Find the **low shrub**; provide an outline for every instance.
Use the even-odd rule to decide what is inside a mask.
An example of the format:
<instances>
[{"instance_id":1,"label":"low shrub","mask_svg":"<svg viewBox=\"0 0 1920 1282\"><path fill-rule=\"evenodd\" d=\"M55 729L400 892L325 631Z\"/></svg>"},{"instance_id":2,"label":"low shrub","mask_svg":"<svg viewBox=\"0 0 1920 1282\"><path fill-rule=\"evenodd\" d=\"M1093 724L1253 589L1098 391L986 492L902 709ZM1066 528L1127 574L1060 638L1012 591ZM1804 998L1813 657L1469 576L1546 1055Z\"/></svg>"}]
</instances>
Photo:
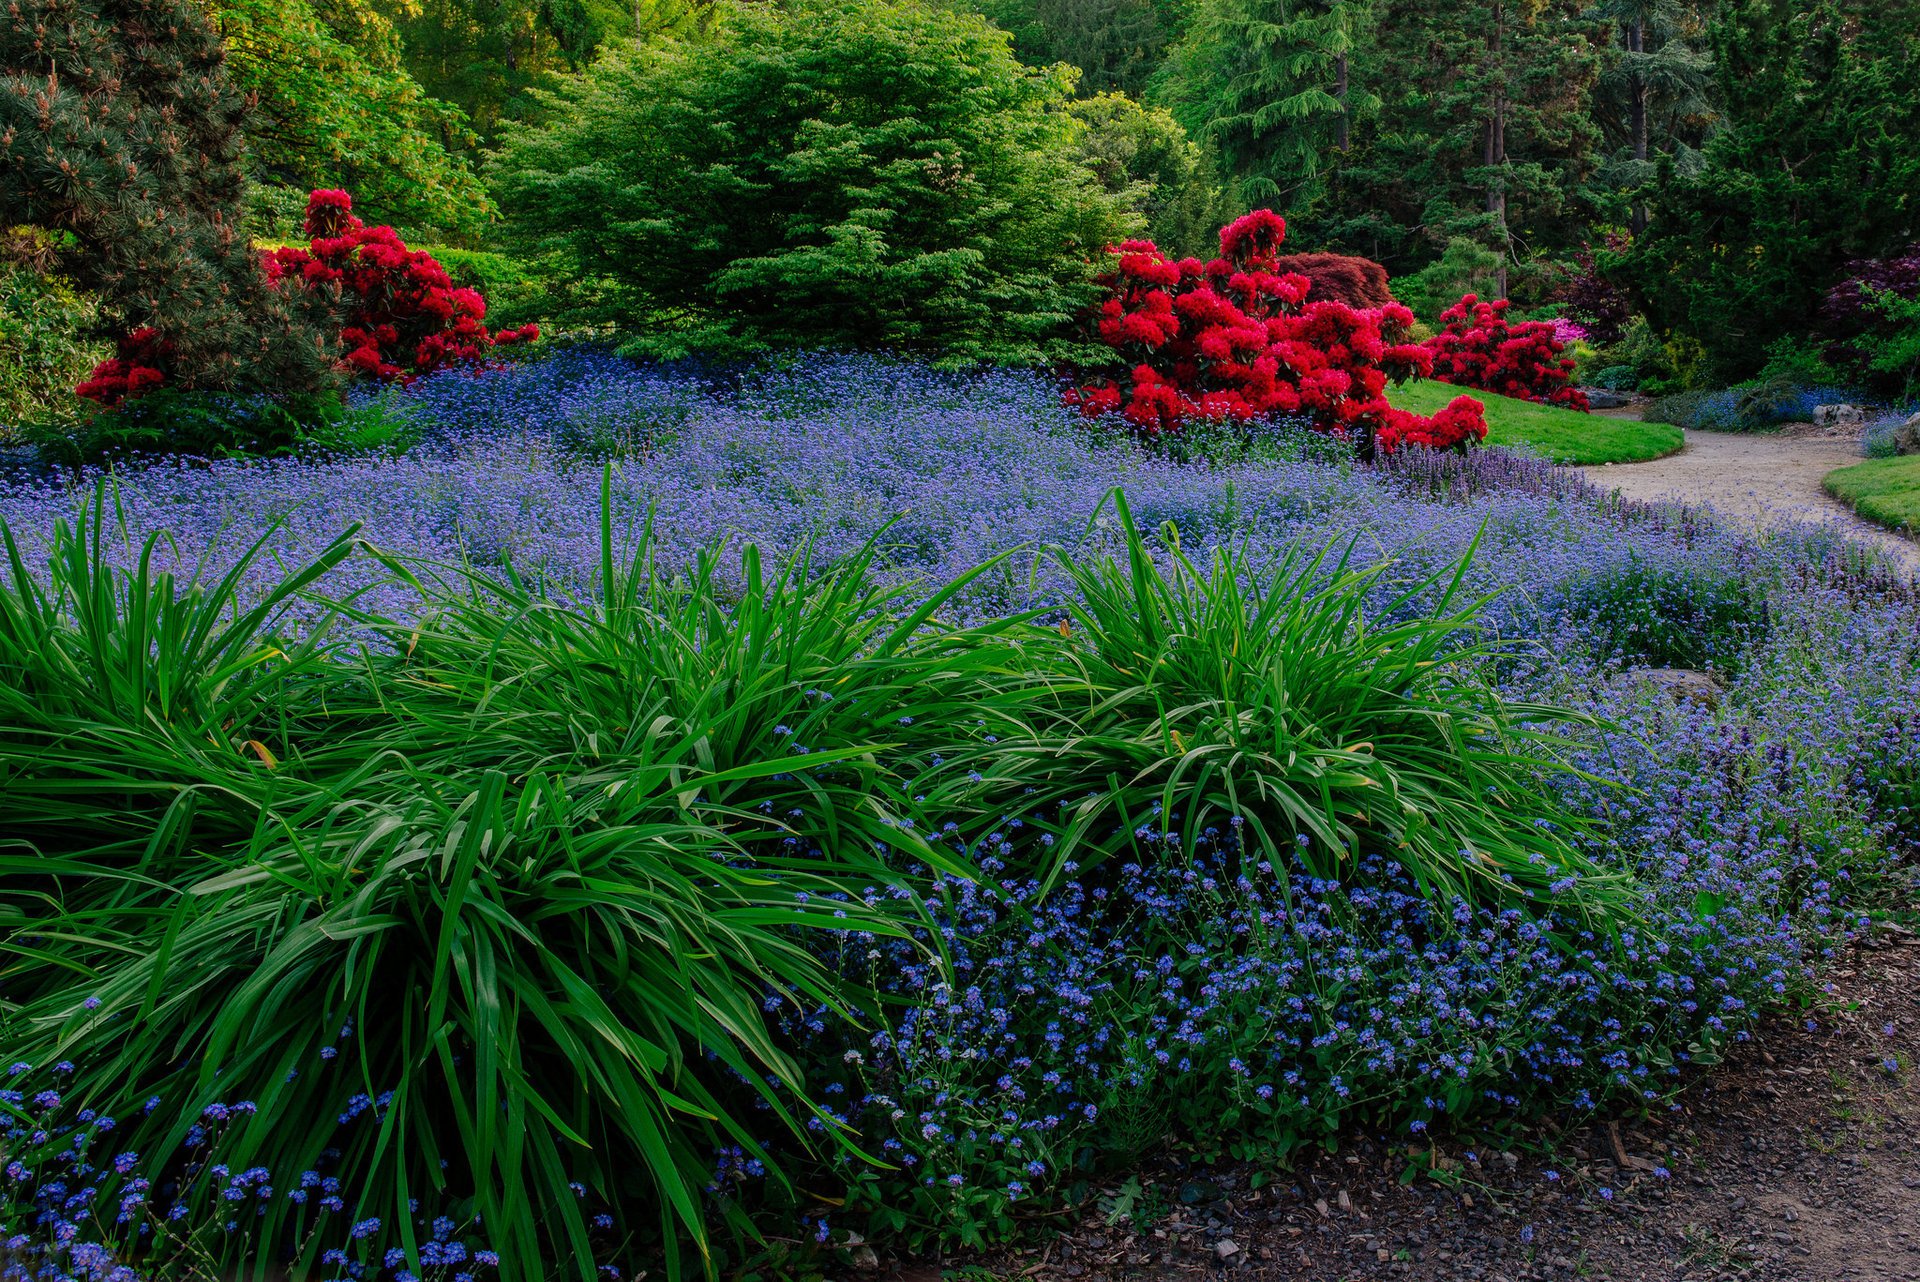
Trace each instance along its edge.
<instances>
[{"instance_id":1,"label":"low shrub","mask_svg":"<svg viewBox=\"0 0 1920 1282\"><path fill-rule=\"evenodd\" d=\"M287 457L304 454L336 455L401 454L420 439L408 408L389 399L365 398L350 403L335 392L245 396L161 387L109 406L95 405L68 417L43 417L24 426L23 436L48 463L74 470L104 465L121 465L173 455L205 460L250 457Z\"/></svg>"},{"instance_id":2,"label":"low shrub","mask_svg":"<svg viewBox=\"0 0 1920 1282\"><path fill-rule=\"evenodd\" d=\"M71 387L102 359L101 345L91 334L99 318L97 301L75 290L69 283L29 265L9 265L0 254L0 443L20 424L57 412L71 397Z\"/></svg>"},{"instance_id":3,"label":"low shrub","mask_svg":"<svg viewBox=\"0 0 1920 1282\"><path fill-rule=\"evenodd\" d=\"M1785 377L1773 377L1721 390L1684 392L1655 399L1642 414L1645 421L1672 424L1690 429L1736 432L1756 431L1786 423L1810 421L1816 408L1825 404L1852 402L1859 395L1845 388L1805 386Z\"/></svg>"},{"instance_id":4,"label":"low shrub","mask_svg":"<svg viewBox=\"0 0 1920 1282\"><path fill-rule=\"evenodd\" d=\"M1509 300L1483 301L1469 293L1441 314L1442 330L1422 344L1430 354L1432 378L1459 386L1474 387L1512 397L1583 411L1588 408L1585 395L1570 383L1575 362L1563 356L1566 344L1557 327L1565 322L1508 321Z\"/></svg>"}]
</instances>

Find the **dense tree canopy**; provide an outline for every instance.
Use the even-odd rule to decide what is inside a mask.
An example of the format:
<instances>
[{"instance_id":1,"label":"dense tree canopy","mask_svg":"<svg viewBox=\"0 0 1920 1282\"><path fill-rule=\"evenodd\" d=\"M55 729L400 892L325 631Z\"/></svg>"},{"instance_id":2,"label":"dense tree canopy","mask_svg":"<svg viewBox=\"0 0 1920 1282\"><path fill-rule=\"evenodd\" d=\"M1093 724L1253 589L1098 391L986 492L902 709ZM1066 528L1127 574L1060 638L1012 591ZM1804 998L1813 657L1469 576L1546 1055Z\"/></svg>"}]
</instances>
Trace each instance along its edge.
<instances>
[{"instance_id":1,"label":"dense tree canopy","mask_svg":"<svg viewBox=\"0 0 1920 1282\"><path fill-rule=\"evenodd\" d=\"M1726 126L1706 144L1702 164L1687 174L1669 162L1653 199L1651 226L1625 264L1654 323L1700 341L1717 377L1752 374L1777 339L1804 328L1848 260L1884 256L1920 238L1920 99L1920 6L1909 0L1821 0L1812 4L1743 0L1714 28L1713 49Z\"/></svg>"},{"instance_id":2,"label":"dense tree canopy","mask_svg":"<svg viewBox=\"0 0 1920 1282\"><path fill-rule=\"evenodd\" d=\"M1089 299L1092 264L1104 245L1138 225L1121 197L1103 189L1077 158L1083 126L1068 110L1072 73L1024 68L1011 57L1006 36L980 18L906 3L806 0L792 5L721 4L705 36L624 46L542 98L543 121L510 129L493 173L512 234L526 251L552 258L562 277L582 282L576 319L622 325L645 352L848 345L939 351L959 358L1043 360Z\"/></svg>"},{"instance_id":3,"label":"dense tree canopy","mask_svg":"<svg viewBox=\"0 0 1920 1282\"><path fill-rule=\"evenodd\" d=\"M460 110L428 95L403 67L401 45L392 24L365 0L215 0L210 9L229 52L234 83L257 100L246 128L257 176L303 194L313 188L351 187L365 208L382 219L414 226L476 230L492 212L488 197L468 162L448 152L469 138Z\"/></svg>"}]
</instances>

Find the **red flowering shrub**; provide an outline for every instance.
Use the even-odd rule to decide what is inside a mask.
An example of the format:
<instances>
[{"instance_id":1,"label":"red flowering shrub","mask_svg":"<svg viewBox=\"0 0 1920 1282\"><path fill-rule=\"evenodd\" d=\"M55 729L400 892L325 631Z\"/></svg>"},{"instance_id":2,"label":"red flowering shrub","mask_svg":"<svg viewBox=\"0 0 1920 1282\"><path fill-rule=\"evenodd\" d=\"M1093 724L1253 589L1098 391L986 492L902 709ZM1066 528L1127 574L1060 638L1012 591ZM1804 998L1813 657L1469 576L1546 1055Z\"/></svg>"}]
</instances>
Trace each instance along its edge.
<instances>
[{"instance_id":1,"label":"red flowering shrub","mask_svg":"<svg viewBox=\"0 0 1920 1282\"><path fill-rule=\"evenodd\" d=\"M1384 399L1385 384L1428 372L1430 357L1421 346L1403 342L1413 314L1398 304L1363 310L1333 300L1308 300L1312 282L1303 274L1274 271L1286 224L1272 211L1260 209L1221 230L1221 255L1210 261L1169 259L1150 241L1130 241L1110 250L1117 263L1100 281L1109 292L1096 319L1098 335L1120 358L1121 370L1068 391L1066 400L1090 416L1119 414L1138 432L1152 439L1196 420L1243 422L1284 415L1303 415L1321 430L1352 436L1362 447L1389 451L1404 442L1444 448L1482 439L1486 431L1481 404L1464 395L1431 418L1394 410Z\"/></svg>"},{"instance_id":2,"label":"red flowering shrub","mask_svg":"<svg viewBox=\"0 0 1920 1282\"><path fill-rule=\"evenodd\" d=\"M1575 362L1565 357L1552 323L1538 321L1511 323L1506 320L1507 300L1483 301L1469 293L1440 316L1444 329L1426 341L1433 378L1452 384L1478 388L1511 397L1585 411L1589 408L1585 394L1570 384Z\"/></svg>"},{"instance_id":3,"label":"red flowering shrub","mask_svg":"<svg viewBox=\"0 0 1920 1282\"><path fill-rule=\"evenodd\" d=\"M88 378L73 389L77 395L108 407L117 406L125 400L162 385L166 381L165 368L171 352L170 347L153 327L140 327L121 339L115 356L99 363Z\"/></svg>"},{"instance_id":4,"label":"red flowering shrub","mask_svg":"<svg viewBox=\"0 0 1920 1282\"><path fill-rule=\"evenodd\" d=\"M391 226L367 227L351 213L351 198L342 190L312 191L305 220L310 247L275 249L261 258L269 282L282 289L299 288L337 316L341 349L337 364L351 374L388 381L408 379L448 366L483 364L492 348L537 339L536 325L492 332L485 327L486 303L476 290L455 287L444 268L426 251L409 250ZM141 328L123 339L117 356L100 364L74 391L109 408L167 383L171 346L153 328Z\"/></svg>"},{"instance_id":5,"label":"red flowering shrub","mask_svg":"<svg viewBox=\"0 0 1920 1282\"><path fill-rule=\"evenodd\" d=\"M410 378L452 365L483 364L492 348L538 338L537 325L491 333L485 325L486 303L476 290L455 287L444 268L426 251L409 250L391 226L366 227L351 211L351 198L342 190L315 190L310 196L304 229L312 242L307 249L288 247L271 251L265 261L270 279L295 281L310 291L335 291L347 307L341 332L342 364L354 374L390 381Z\"/></svg>"}]
</instances>

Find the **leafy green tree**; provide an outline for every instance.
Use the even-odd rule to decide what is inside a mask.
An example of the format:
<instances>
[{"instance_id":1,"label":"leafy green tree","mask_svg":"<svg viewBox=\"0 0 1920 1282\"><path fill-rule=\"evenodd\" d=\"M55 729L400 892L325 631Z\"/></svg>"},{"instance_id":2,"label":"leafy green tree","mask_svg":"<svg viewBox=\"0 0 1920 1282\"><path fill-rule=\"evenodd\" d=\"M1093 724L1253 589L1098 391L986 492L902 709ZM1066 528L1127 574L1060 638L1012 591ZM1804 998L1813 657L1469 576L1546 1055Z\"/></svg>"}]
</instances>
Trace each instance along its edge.
<instances>
[{"instance_id":1,"label":"leafy green tree","mask_svg":"<svg viewBox=\"0 0 1920 1282\"><path fill-rule=\"evenodd\" d=\"M126 330L148 326L157 332L148 347L164 354L168 379L178 387L293 390L318 386L327 380L332 350L266 277L241 222L248 98L229 72L224 47L196 0L18 0L0 34L0 224L58 229L66 246L56 269L77 288L98 296L110 319Z\"/></svg>"},{"instance_id":2,"label":"leafy green tree","mask_svg":"<svg viewBox=\"0 0 1920 1282\"><path fill-rule=\"evenodd\" d=\"M1726 126L1705 145L1702 171L1690 176L1665 163L1651 203L1650 227L1619 265L1655 326L1669 337L1697 341L1705 350L1709 377L1726 381L1752 374L1764 363L1768 346L1809 329L1823 291L1837 281L1847 260L1887 255L1920 237L1920 96L1920 7L1911 0L1834 0L1789 4L1779 0L1744 0L1714 25L1712 44Z\"/></svg>"},{"instance_id":3,"label":"leafy green tree","mask_svg":"<svg viewBox=\"0 0 1920 1282\"><path fill-rule=\"evenodd\" d=\"M953 358L1035 363L1064 353L1062 338L1092 296L1090 280L1104 245L1139 225L1122 198L1104 190L1077 157L1083 127L1069 112L1071 69L1025 69L1010 55L1006 36L976 16L934 10L908 0L804 0L787 6L722 2L705 39L628 44L539 98L546 118L536 126L509 128L492 173L515 241L579 283L571 318L627 330L632 352L669 356L695 350L737 354L771 347L866 346L930 352Z\"/></svg>"},{"instance_id":4,"label":"leafy green tree","mask_svg":"<svg viewBox=\"0 0 1920 1282\"><path fill-rule=\"evenodd\" d=\"M1253 205L1273 204L1289 210L1309 204L1320 191L1323 176L1350 147L1354 121L1370 114L1380 105L1376 95L1353 84L1351 55L1373 20L1373 0L1202 0L1190 31L1172 55L1155 91L1190 132L1214 146L1239 179L1243 193Z\"/></svg>"},{"instance_id":5,"label":"leafy green tree","mask_svg":"<svg viewBox=\"0 0 1920 1282\"><path fill-rule=\"evenodd\" d=\"M532 104L527 92L551 74L578 72L608 43L638 35L683 34L697 28L706 7L704 0L362 0L378 5L401 37L407 70L434 97L459 107L484 146L495 142L502 122L521 118ZM467 138L449 135L445 144L457 152L471 145Z\"/></svg>"},{"instance_id":6,"label":"leafy green tree","mask_svg":"<svg viewBox=\"0 0 1920 1282\"><path fill-rule=\"evenodd\" d=\"M1075 102L1069 110L1085 126L1079 156L1108 191L1120 196L1145 219L1148 235L1170 255L1210 257L1219 252L1218 229L1239 212L1221 184L1214 160L1165 109L1145 106L1122 94L1107 93Z\"/></svg>"},{"instance_id":7,"label":"leafy green tree","mask_svg":"<svg viewBox=\"0 0 1920 1282\"><path fill-rule=\"evenodd\" d=\"M318 187L346 187L376 220L412 226L475 231L493 212L487 193L468 161L448 151L471 140L460 111L429 96L402 66L399 37L385 17L362 0L214 0L213 17L229 51L234 82L258 101L247 125L253 162L261 179L304 193Z\"/></svg>"}]
</instances>

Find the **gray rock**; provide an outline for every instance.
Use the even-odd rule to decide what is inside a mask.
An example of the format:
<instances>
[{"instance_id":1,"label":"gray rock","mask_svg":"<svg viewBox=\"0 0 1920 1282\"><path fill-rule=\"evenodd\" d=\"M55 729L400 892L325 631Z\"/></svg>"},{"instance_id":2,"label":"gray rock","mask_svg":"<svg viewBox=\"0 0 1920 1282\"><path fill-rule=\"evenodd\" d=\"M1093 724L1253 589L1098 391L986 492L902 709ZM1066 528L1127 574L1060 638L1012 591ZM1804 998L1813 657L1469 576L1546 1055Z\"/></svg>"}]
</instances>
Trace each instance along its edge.
<instances>
[{"instance_id":1,"label":"gray rock","mask_svg":"<svg viewBox=\"0 0 1920 1282\"><path fill-rule=\"evenodd\" d=\"M1920 414L1915 414L1894 430L1891 438L1898 454L1905 455L1920 453Z\"/></svg>"},{"instance_id":2,"label":"gray rock","mask_svg":"<svg viewBox=\"0 0 1920 1282\"><path fill-rule=\"evenodd\" d=\"M1580 389L1586 395L1590 409L1599 410L1622 408L1631 403L1633 398L1630 394L1615 390L1589 387Z\"/></svg>"},{"instance_id":3,"label":"gray rock","mask_svg":"<svg viewBox=\"0 0 1920 1282\"><path fill-rule=\"evenodd\" d=\"M1858 405L1838 403L1814 407L1812 420L1815 426L1833 428L1850 428L1864 425L1867 415L1865 408Z\"/></svg>"},{"instance_id":4,"label":"gray rock","mask_svg":"<svg viewBox=\"0 0 1920 1282\"><path fill-rule=\"evenodd\" d=\"M1628 676L1663 689L1679 702L1693 701L1709 708L1718 706L1722 692L1721 677L1711 672L1679 668L1637 668L1629 671Z\"/></svg>"}]
</instances>

